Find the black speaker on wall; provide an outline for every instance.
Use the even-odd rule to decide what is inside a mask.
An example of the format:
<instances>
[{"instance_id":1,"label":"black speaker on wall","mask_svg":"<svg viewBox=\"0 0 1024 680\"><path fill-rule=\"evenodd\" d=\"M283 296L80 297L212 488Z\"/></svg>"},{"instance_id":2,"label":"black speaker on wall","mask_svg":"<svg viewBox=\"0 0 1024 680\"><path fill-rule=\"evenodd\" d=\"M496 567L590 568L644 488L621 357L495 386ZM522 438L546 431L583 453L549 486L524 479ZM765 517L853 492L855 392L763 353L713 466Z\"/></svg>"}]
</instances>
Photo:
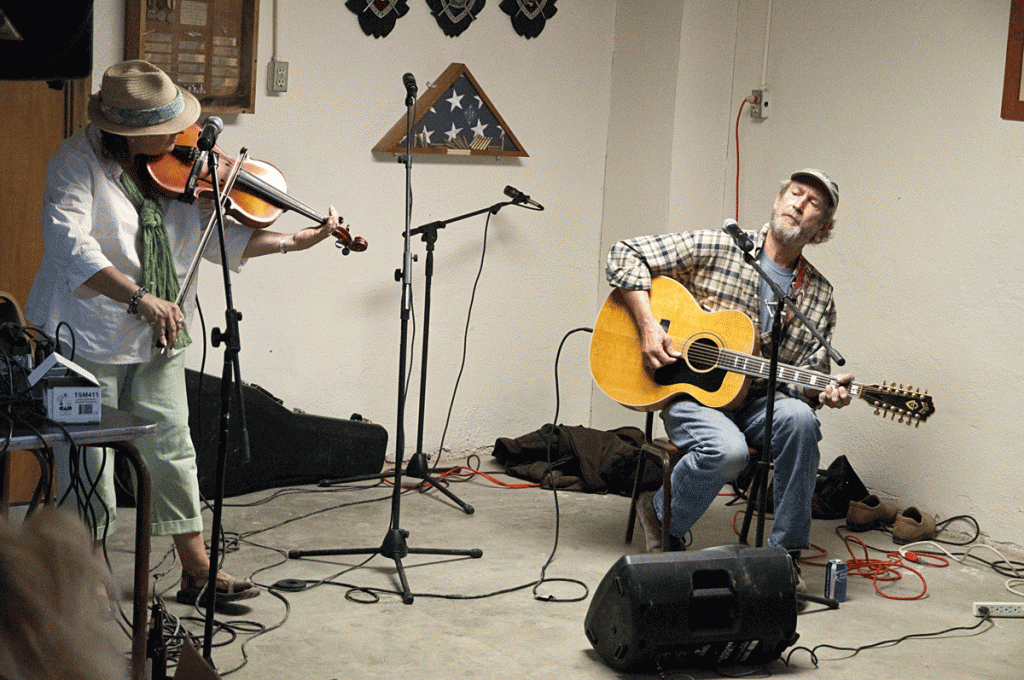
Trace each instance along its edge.
<instances>
[{"instance_id":1,"label":"black speaker on wall","mask_svg":"<svg viewBox=\"0 0 1024 680\"><path fill-rule=\"evenodd\" d=\"M93 0L0 0L0 80L60 81L85 78L92 72L93 29Z\"/></svg>"},{"instance_id":2,"label":"black speaker on wall","mask_svg":"<svg viewBox=\"0 0 1024 680\"><path fill-rule=\"evenodd\" d=\"M585 619L585 632L595 650L608 665L623 672L678 668L709 668L737 664L760 665L772 661L796 641L797 600L795 591L796 575L789 555L782 549L731 545L695 551L622 556L608 572L595 592Z\"/></svg>"}]
</instances>

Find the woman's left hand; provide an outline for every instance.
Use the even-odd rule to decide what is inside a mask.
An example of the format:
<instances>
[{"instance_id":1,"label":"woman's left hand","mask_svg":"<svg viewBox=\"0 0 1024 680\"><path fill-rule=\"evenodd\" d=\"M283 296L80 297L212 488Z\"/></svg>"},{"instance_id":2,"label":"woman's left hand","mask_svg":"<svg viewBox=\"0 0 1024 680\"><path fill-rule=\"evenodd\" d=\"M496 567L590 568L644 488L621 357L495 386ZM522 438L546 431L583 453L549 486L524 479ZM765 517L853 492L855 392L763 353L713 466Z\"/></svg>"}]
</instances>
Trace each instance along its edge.
<instances>
[{"instance_id":1,"label":"woman's left hand","mask_svg":"<svg viewBox=\"0 0 1024 680\"><path fill-rule=\"evenodd\" d=\"M303 250L311 247L324 240L337 230L340 225L338 214L334 207L330 205L327 220L318 226L306 228L293 234L289 237L285 239L285 249L289 251L292 250Z\"/></svg>"},{"instance_id":2,"label":"woman's left hand","mask_svg":"<svg viewBox=\"0 0 1024 680\"><path fill-rule=\"evenodd\" d=\"M292 234L284 234L263 229L254 229L242 257L246 258L307 249L328 238L334 232L340 228L340 219L335 208L330 206L326 220L318 226L309 227Z\"/></svg>"}]
</instances>

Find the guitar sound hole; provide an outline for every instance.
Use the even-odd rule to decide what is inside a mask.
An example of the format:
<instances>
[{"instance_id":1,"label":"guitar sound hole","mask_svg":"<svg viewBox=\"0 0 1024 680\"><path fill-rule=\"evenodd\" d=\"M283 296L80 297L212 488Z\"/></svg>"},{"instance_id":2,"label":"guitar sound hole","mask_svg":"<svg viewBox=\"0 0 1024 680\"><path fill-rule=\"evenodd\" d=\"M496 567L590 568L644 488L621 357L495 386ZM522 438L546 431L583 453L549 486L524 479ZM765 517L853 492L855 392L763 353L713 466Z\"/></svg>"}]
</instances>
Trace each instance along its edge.
<instances>
[{"instance_id":1,"label":"guitar sound hole","mask_svg":"<svg viewBox=\"0 0 1024 680\"><path fill-rule=\"evenodd\" d=\"M719 355L719 348L710 338L701 338L690 344L687 350L686 358L687 362L695 371L702 372L710 371L717 366Z\"/></svg>"}]
</instances>

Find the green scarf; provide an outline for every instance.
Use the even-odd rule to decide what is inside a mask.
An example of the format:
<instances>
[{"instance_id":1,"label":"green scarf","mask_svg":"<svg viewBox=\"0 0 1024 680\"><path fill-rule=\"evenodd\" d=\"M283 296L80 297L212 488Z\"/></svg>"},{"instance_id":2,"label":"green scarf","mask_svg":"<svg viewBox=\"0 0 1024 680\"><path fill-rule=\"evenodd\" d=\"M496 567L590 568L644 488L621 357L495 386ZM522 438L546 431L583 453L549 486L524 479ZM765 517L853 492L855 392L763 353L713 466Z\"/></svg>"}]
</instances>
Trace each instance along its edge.
<instances>
[{"instance_id":1,"label":"green scarf","mask_svg":"<svg viewBox=\"0 0 1024 680\"><path fill-rule=\"evenodd\" d=\"M120 181L128 197L138 212L143 246L141 259L143 284L151 294L168 301L176 300L180 289L166 229L163 222L163 212L158 202L144 196L127 173L122 173ZM188 346L192 341L186 329L182 328L175 338L174 349L182 349Z\"/></svg>"}]
</instances>

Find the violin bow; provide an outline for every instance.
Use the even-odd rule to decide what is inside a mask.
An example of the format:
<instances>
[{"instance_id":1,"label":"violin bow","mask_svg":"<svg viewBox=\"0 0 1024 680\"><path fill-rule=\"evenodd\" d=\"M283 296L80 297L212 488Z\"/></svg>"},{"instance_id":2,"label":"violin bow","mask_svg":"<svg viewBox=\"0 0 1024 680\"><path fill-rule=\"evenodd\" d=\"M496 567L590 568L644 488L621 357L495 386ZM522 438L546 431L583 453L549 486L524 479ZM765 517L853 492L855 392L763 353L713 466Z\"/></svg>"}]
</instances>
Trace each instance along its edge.
<instances>
[{"instance_id":1,"label":"violin bow","mask_svg":"<svg viewBox=\"0 0 1024 680\"><path fill-rule=\"evenodd\" d=\"M203 232L199 245L193 257L174 303L180 308L187 297L189 291L195 280L199 265L217 222L217 211L215 210ZM222 212L244 161L248 153L247 149L243 147L224 184L224 189L220 190L221 208ZM166 347L162 347L161 352L165 354L170 350Z\"/></svg>"}]
</instances>

